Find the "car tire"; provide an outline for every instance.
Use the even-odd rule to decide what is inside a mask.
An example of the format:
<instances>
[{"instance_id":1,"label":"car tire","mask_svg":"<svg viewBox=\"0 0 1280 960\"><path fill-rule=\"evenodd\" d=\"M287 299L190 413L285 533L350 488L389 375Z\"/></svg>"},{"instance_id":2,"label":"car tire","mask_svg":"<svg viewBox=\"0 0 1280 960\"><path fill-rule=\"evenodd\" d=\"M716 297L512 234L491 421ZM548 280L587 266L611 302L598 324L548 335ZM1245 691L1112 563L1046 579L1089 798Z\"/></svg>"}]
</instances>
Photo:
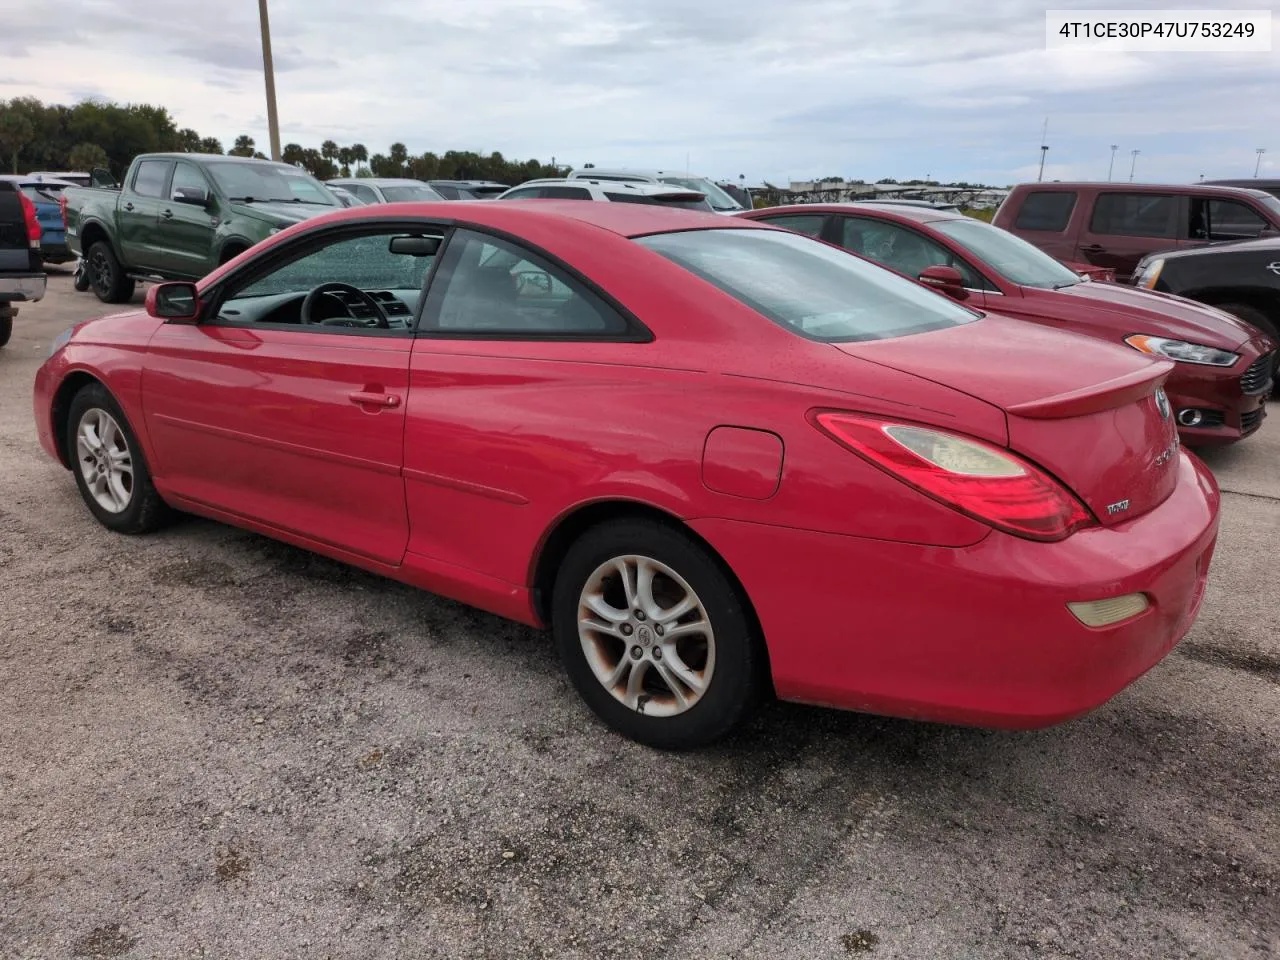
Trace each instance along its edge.
<instances>
[{"instance_id":1,"label":"car tire","mask_svg":"<svg viewBox=\"0 0 1280 960\"><path fill-rule=\"evenodd\" d=\"M609 522L587 530L568 550L557 573L552 596L552 629L563 664L578 693L605 723L634 740L659 749L683 750L704 746L725 736L749 714L767 687L766 655L744 595L713 556L689 535L661 522L639 518Z\"/></svg>"},{"instance_id":2,"label":"car tire","mask_svg":"<svg viewBox=\"0 0 1280 960\"><path fill-rule=\"evenodd\" d=\"M80 260L77 264L73 277L73 288L78 292L85 292L89 290L91 286L91 280L88 265L86 261Z\"/></svg>"},{"instance_id":3,"label":"car tire","mask_svg":"<svg viewBox=\"0 0 1280 960\"><path fill-rule=\"evenodd\" d=\"M67 424L66 447L78 488L89 510L104 527L123 534L142 534L158 529L170 517L170 511L154 487L141 447L119 405L103 385L95 382L82 388L71 400Z\"/></svg>"},{"instance_id":4,"label":"car tire","mask_svg":"<svg viewBox=\"0 0 1280 960\"><path fill-rule=\"evenodd\" d=\"M135 281L127 276L108 242L100 240L91 246L88 253L88 273L92 289L101 301L114 304L127 302L132 298L135 288Z\"/></svg>"},{"instance_id":5,"label":"car tire","mask_svg":"<svg viewBox=\"0 0 1280 960\"><path fill-rule=\"evenodd\" d=\"M13 311L0 307L0 348L4 347L9 341L12 335L13 317Z\"/></svg>"}]
</instances>

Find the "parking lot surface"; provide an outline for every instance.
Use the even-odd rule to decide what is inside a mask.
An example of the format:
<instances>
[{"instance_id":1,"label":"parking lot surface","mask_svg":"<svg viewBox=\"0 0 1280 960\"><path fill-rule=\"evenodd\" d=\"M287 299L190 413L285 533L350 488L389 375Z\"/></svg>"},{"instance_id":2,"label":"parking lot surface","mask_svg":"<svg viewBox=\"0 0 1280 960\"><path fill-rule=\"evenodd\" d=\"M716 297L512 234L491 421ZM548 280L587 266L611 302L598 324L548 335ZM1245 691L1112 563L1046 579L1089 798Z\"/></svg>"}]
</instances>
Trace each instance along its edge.
<instances>
[{"instance_id":1,"label":"parking lot surface","mask_svg":"<svg viewBox=\"0 0 1280 960\"><path fill-rule=\"evenodd\" d=\"M1046 731L1013 734L928 725L787 705L771 706L737 737L709 751L659 754L610 734L578 703L544 635L236 529L188 518L149 538L124 538L100 528L82 504L71 477L40 450L32 425L31 381L57 332L108 309L58 272L43 303L22 309L0 372L0 904L0 958L580 958L684 956L702 958L1252 958L1280 955L1280 408L1258 437L1206 457L1224 490L1222 530L1207 598L1193 632L1166 661L1095 714Z\"/></svg>"}]
</instances>

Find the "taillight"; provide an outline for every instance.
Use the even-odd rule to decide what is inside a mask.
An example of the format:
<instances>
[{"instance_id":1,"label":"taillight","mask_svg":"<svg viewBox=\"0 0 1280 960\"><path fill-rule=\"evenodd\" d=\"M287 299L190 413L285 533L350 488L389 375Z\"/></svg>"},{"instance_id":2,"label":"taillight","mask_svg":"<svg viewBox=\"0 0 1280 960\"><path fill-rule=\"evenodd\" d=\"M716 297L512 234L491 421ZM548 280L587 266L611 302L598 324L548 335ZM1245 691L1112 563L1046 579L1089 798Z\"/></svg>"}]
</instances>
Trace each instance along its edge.
<instances>
[{"instance_id":1,"label":"taillight","mask_svg":"<svg viewBox=\"0 0 1280 960\"><path fill-rule=\"evenodd\" d=\"M1060 541L1079 528L1095 522L1091 514L1069 491L1045 472L1008 451L982 441L931 428L856 414L824 412L813 417L817 425L835 440L883 470L943 504L1008 533L1039 541Z\"/></svg>"},{"instance_id":2,"label":"taillight","mask_svg":"<svg viewBox=\"0 0 1280 960\"><path fill-rule=\"evenodd\" d=\"M24 216L30 248L39 249L42 231L38 221L34 204L26 194L18 193Z\"/></svg>"}]
</instances>

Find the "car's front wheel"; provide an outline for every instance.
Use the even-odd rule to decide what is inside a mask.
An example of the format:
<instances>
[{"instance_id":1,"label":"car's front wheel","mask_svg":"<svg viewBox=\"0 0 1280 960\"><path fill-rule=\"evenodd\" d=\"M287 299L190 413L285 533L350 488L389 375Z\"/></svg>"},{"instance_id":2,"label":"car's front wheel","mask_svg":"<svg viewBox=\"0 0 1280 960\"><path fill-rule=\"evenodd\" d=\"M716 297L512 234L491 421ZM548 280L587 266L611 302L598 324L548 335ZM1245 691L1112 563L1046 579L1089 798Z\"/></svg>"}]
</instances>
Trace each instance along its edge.
<instances>
[{"instance_id":1,"label":"car's front wheel","mask_svg":"<svg viewBox=\"0 0 1280 960\"><path fill-rule=\"evenodd\" d=\"M77 485L86 504L97 519L106 527L117 532L131 534L150 532L160 526L169 512L155 488L136 438L119 406L103 385L94 383L81 388L70 404L66 442Z\"/></svg>"},{"instance_id":2,"label":"car's front wheel","mask_svg":"<svg viewBox=\"0 0 1280 960\"><path fill-rule=\"evenodd\" d=\"M746 716L765 687L767 666L752 618L739 589L704 547L674 527L646 519L628 519L597 526L586 533L569 549L557 576L553 596L552 624L559 652L572 682L589 706L608 724L638 742L665 749L685 749L705 745L727 734Z\"/></svg>"}]
</instances>

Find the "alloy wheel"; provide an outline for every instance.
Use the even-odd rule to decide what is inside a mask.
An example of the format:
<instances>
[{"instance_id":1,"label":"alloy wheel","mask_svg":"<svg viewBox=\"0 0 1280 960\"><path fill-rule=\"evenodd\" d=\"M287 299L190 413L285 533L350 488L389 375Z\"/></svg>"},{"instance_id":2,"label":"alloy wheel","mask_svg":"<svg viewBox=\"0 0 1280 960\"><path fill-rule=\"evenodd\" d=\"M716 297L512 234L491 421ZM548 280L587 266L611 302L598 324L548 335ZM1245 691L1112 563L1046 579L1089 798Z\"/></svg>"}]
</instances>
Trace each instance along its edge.
<instances>
[{"instance_id":1,"label":"alloy wheel","mask_svg":"<svg viewBox=\"0 0 1280 960\"><path fill-rule=\"evenodd\" d=\"M706 608L691 586L674 570L653 558L625 554L602 563L587 580L580 595L578 607L578 632L584 655L596 679L623 705L645 715L664 717L680 715L696 705L709 687L715 666L715 638Z\"/></svg>"},{"instance_id":2,"label":"alloy wheel","mask_svg":"<svg viewBox=\"0 0 1280 960\"><path fill-rule=\"evenodd\" d=\"M106 411L97 407L87 410L80 420L76 433L77 465L87 489L101 509L113 513L121 513L127 509L133 497L134 477L132 455L124 434L116 420Z\"/></svg>"}]
</instances>

